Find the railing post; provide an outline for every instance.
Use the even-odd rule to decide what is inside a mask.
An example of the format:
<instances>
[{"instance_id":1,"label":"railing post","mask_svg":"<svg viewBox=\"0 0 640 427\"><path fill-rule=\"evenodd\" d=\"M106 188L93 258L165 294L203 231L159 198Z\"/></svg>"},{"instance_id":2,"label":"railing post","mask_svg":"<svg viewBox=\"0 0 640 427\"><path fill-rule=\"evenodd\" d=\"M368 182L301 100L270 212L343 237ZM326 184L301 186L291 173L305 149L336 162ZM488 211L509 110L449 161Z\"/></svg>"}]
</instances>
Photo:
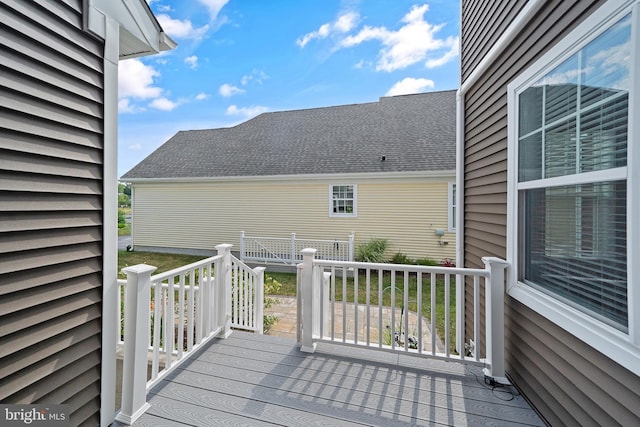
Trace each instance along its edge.
<instances>
[{"instance_id":1,"label":"railing post","mask_svg":"<svg viewBox=\"0 0 640 427\"><path fill-rule=\"evenodd\" d=\"M214 247L217 249L218 255L222 255L222 260L216 266L215 276L216 278L216 297L217 305L218 325L223 326L219 336L226 339L231 333L231 291L232 283L231 260L231 244L221 244Z\"/></svg>"},{"instance_id":2,"label":"railing post","mask_svg":"<svg viewBox=\"0 0 640 427\"><path fill-rule=\"evenodd\" d=\"M354 232L353 230L349 236L349 259L348 261L352 262L354 261L355 253L355 231Z\"/></svg>"},{"instance_id":3,"label":"railing post","mask_svg":"<svg viewBox=\"0 0 640 427\"><path fill-rule=\"evenodd\" d=\"M264 330L264 295L265 267L257 267L253 269L256 274L255 279L255 325L259 334L263 334Z\"/></svg>"},{"instance_id":4,"label":"railing post","mask_svg":"<svg viewBox=\"0 0 640 427\"><path fill-rule=\"evenodd\" d=\"M240 260L244 262L245 258L245 233L246 232L242 231L240 233Z\"/></svg>"},{"instance_id":5,"label":"railing post","mask_svg":"<svg viewBox=\"0 0 640 427\"><path fill-rule=\"evenodd\" d=\"M306 248L301 251L303 258L302 281L301 285L302 289L301 295L302 301L302 340L301 351L311 353L315 351L316 345L313 341L313 315L314 303L313 305L314 258L317 250L312 248Z\"/></svg>"},{"instance_id":6,"label":"railing post","mask_svg":"<svg viewBox=\"0 0 640 427\"><path fill-rule=\"evenodd\" d=\"M149 336L150 330L150 280L151 274L158 267L142 264L121 269L127 276L127 283L125 297L124 336L124 350L121 409L115 419L121 422L130 425L148 409L150 405L146 401L146 392Z\"/></svg>"},{"instance_id":7,"label":"railing post","mask_svg":"<svg viewBox=\"0 0 640 427\"><path fill-rule=\"evenodd\" d=\"M486 344L486 357L489 363L489 367L484 369L485 375L492 378L496 382L503 384L511 384L505 375L504 338L504 300L505 288L504 283L505 273L508 263L501 259L493 257L483 257L482 260L489 273L489 286L485 288Z\"/></svg>"},{"instance_id":8,"label":"railing post","mask_svg":"<svg viewBox=\"0 0 640 427\"><path fill-rule=\"evenodd\" d=\"M290 242L290 259L291 265L296 265L296 246L295 242L296 238L296 233L291 233Z\"/></svg>"}]
</instances>

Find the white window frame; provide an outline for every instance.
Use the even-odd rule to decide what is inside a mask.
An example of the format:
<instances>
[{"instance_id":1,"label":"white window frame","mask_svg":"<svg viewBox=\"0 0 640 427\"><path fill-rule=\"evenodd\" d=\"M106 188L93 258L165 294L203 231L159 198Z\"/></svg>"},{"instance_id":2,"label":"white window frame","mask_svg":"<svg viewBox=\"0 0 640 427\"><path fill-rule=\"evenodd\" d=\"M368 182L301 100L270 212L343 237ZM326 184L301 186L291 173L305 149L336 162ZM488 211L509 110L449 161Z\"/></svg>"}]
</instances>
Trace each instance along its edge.
<instances>
[{"instance_id":1,"label":"white window frame","mask_svg":"<svg viewBox=\"0 0 640 427\"><path fill-rule=\"evenodd\" d=\"M449 232L456 232L456 214L457 216L456 210L457 206L456 199L454 194L454 190L456 190L456 183L450 182L448 185L448 228Z\"/></svg>"},{"instance_id":2,"label":"white window frame","mask_svg":"<svg viewBox=\"0 0 640 427\"><path fill-rule=\"evenodd\" d=\"M357 217L357 184L343 183L338 184L329 184L329 217L344 218L353 218ZM353 213L334 213L333 208L334 208L333 201L333 191L334 187L340 187L343 186L353 186Z\"/></svg>"},{"instance_id":3,"label":"white window frame","mask_svg":"<svg viewBox=\"0 0 640 427\"><path fill-rule=\"evenodd\" d=\"M640 160L640 104L640 46L640 0L613 0L607 2L584 21L562 40L508 85L508 160L507 205L507 258L510 264L507 292L512 297L535 311L636 374L640 376L640 269L637 262L627 262L628 333L621 331L563 302L559 299L517 280L519 264L518 253L518 187L523 190L527 183L518 183L518 134L517 130L518 108L518 93L566 59L626 15L632 12L631 51L636 53L630 65L631 85L630 83L627 158L627 167L610 170L611 179L627 178L627 260L640 260ZM588 174L583 174L585 181L589 180Z\"/></svg>"}]
</instances>

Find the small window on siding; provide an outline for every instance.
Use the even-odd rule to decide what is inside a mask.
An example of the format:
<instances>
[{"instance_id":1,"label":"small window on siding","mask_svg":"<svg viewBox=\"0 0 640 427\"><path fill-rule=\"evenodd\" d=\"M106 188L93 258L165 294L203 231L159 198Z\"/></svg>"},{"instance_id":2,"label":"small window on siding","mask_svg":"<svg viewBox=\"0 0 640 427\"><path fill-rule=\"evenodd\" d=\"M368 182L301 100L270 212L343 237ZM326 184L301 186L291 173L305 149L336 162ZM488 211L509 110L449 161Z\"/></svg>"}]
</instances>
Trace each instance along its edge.
<instances>
[{"instance_id":1,"label":"small window on siding","mask_svg":"<svg viewBox=\"0 0 640 427\"><path fill-rule=\"evenodd\" d=\"M355 184L343 184L339 185L330 185L330 216L337 217L355 217L357 211L356 207L357 193L357 189Z\"/></svg>"}]
</instances>

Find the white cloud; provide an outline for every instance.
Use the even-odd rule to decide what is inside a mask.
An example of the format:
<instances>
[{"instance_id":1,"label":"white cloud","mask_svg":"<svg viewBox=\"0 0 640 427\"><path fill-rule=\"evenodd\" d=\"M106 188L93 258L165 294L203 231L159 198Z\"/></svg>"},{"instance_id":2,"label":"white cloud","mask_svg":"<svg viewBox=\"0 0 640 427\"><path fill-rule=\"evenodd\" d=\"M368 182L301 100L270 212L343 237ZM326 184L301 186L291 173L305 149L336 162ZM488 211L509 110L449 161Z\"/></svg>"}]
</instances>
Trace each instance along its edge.
<instances>
[{"instance_id":1,"label":"white cloud","mask_svg":"<svg viewBox=\"0 0 640 427\"><path fill-rule=\"evenodd\" d=\"M424 20L424 15L428 10L429 6L425 4L421 6L415 5L402 19L403 25L396 31L390 30L385 27L372 27L366 26L357 34L346 37L341 43L341 47L352 47L368 41L377 40L382 44L375 70L389 72L407 67L424 60L430 55L436 54L444 49L448 50L445 54L436 59L428 61L427 66L437 66L442 65L457 56L458 37L450 37L446 39L440 39L435 36L444 25L433 25Z\"/></svg>"},{"instance_id":2,"label":"white cloud","mask_svg":"<svg viewBox=\"0 0 640 427\"><path fill-rule=\"evenodd\" d=\"M241 85L245 86L251 81L253 81L258 84L262 84L264 80L268 79L269 77L264 71L256 69L254 69L251 73L246 75L242 76L241 81Z\"/></svg>"},{"instance_id":3,"label":"white cloud","mask_svg":"<svg viewBox=\"0 0 640 427\"><path fill-rule=\"evenodd\" d=\"M323 39L328 37L333 34L347 33L356 25L359 19L359 15L354 12L346 12L338 17L334 22L322 24L319 29L311 32L299 37L296 41L296 44L301 47L305 47L312 39Z\"/></svg>"},{"instance_id":4,"label":"white cloud","mask_svg":"<svg viewBox=\"0 0 640 427\"><path fill-rule=\"evenodd\" d=\"M409 94L420 93L426 90L434 87L434 83L431 79L417 78L406 78L394 84L384 96L392 96Z\"/></svg>"},{"instance_id":5,"label":"white cloud","mask_svg":"<svg viewBox=\"0 0 640 427\"><path fill-rule=\"evenodd\" d=\"M186 57L184 60L185 63L188 64L191 69L196 69L198 65L198 58L196 55L193 55Z\"/></svg>"},{"instance_id":6,"label":"white cloud","mask_svg":"<svg viewBox=\"0 0 640 427\"><path fill-rule=\"evenodd\" d=\"M199 101L208 99L209 97L209 95L205 93L198 93L195 97L195 99Z\"/></svg>"},{"instance_id":7,"label":"white cloud","mask_svg":"<svg viewBox=\"0 0 640 427\"><path fill-rule=\"evenodd\" d=\"M122 98L118 100L118 113L124 114L125 113L135 113L140 112L145 110L143 109L130 103L130 99L128 98Z\"/></svg>"},{"instance_id":8,"label":"white cloud","mask_svg":"<svg viewBox=\"0 0 640 427\"><path fill-rule=\"evenodd\" d=\"M268 111L268 108L263 106L239 107L232 105L227 108L226 113L228 115L243 116L247 118L255 116Z\"/></svg>"},{"instance_id":9,"label":"white cloud","mask_svg":"<svg viewBox=\"0 0 640 427\"><path fill-rule=\"evenodd\" d=\"M157 17L158 21L163 29L170 37L180 39L201 39L210 27L207 24L199 28L194 28L192 22L188 20L173 19L169 15L163 14L159 14Z\"/></svg>"},{"instance_id":10,"label":"white cloud","mask_svg":"<svg viewBox=\"0 0 640 427\"><path fill-rule=\"evenodd\" d=\"M150 107L161 110L166 111L171 111L176 108L179 104L178 102L174 102L164 97L160 97L155 99L149 104Z\"/></svg>"},{"instance_id":11,"label":"white cloud","mask_svg":"<svg viewBox=\"0 0 640 427\"><path fill-rule=\"evenodd\" d=\"M142 149L142 145L140 143L137 143L130 145L127 147L131 150L138 151Z\"/></svg>"},{"instance_id":12,"label":"white cloud","mask_svg":"<svg viewBox=\"0 0 640 427\"><path fill-rule=\"evenodd\" d=\"M219 13L222 8L227 4L229 0L199 0L200 3L204 5L208 9L210 17L213 20L217 19Z\"/></svg>"},{"instance_id":13,"label":"white cloud","mask_svg":"<svg viewBox=\"0 0 640 427\"><path fill-rule=\"evenodd\" d=\"M224 97L230 97L244 92L246 91L242 89L237 87L230 84L226 84L221 85L219 89L219 93Z\"/></svg>"},{"instance_id":14,"label":"white cloud","mask_svg":"<svg viewBox=\"0 0 640 427\"><path fill-rule=\"evenodd\" d=\"M451 48L446 52L439 58L426 60L428 61L424 64L428 68L435 68L444 65L458 56L459 56L459 37L447 38L447 44Z\"/></svg>"},{"instance_id":15,"label":"white cloud","mask_svg":"<svg viewBox=\"0 0 640 427\"><path fill-rule=\"evenodd\" d=\"M119 88L118 98L132 98L143 99L154 98L160 96L162 89L154 85L154 78L159 76L159 72L151 66L145 65L138 59L127 59L119 62L118 84Z\"/></svg>"}]
</instances>

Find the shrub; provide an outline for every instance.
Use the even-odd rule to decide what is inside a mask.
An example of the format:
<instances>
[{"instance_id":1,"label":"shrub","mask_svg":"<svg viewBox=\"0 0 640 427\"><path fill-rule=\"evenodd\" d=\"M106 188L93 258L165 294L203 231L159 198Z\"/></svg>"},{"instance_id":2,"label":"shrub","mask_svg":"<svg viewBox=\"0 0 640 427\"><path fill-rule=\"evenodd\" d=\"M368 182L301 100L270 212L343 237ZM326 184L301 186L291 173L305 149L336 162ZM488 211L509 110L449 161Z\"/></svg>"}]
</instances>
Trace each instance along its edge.
<instances>
[{"instance_id":1,"label":"shrub","mask_svg":"<svg viewBox=\"0 0 640 427\"><path fill-rule=\"evenodd\" d=\"M392 264L406 264L411 265L415 264L415 260L412 259L406 255L402 253L399 252L395 254L391 260Z\"/></svg>"},{"instance_id":2,"label":"shrub","mask_svg":"<svg viewBox=\"0 0 640 427\"><path fill-rule=\"evenodd\" d=\"M357 249L357 253L356 257L358 261L377 263L381 263L385 261L384 255L389 245L389 240L385 239L377 238L372 238L366 243L360 244Z\"/></svg>"},{"instance_id":3,"label":"shrub","mask_svg":"<svg viewBox=\"0 0 640 427\"><path fill-rule=\"evenodd\" d=\"M446 258L440 262L440 264L441 266L446 267L455 267L455 263L452 259Z\"/></svg>"},{"instance_id":4,"label":"shrub","mask_svg":"<svg viewBox=\"0 0 640 427\"><path fill-rule=\"evenodd\" d=\"M441 264L434 260L427 258L424 258L416 260L416 264L418 265L425 266L440 266Z\"/></svg>"},{"instance_id":5,"label":"shrub","mask_svg":"<svg viewBox=\"0 0 640 427\"><path fill-rule=\"evenodd\" d=\"M282 285L276 280L272 276L265 275L264 284L264 308L267 309L273 306L273 304L279 304L279 299L272 297L267 296L277 294L280 290ZM263 327L265 333L274 325L278 322L279 318L275 314L263 315Z\"/></svg>"}]
</instances>

